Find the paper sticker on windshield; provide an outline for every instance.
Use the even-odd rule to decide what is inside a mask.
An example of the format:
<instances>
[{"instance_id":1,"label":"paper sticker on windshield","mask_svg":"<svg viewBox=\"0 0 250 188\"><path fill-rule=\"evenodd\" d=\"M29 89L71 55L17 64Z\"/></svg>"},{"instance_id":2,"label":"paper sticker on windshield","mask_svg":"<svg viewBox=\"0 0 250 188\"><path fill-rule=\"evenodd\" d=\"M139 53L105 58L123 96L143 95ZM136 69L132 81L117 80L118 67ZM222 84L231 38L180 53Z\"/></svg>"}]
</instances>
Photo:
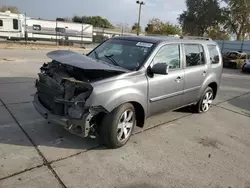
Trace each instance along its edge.
<instances>
[{"instance_id":1,"label":"paper sticker on windshield","mask_svg":"<svg viewBox=\"0 0 250 188\"><path fill-rule=\"evenodd\" d=\"M153 44L151 43L139 42L135 45L138 46L145 47L149 48L152 47Z\"/></svg>"}]
</instances>

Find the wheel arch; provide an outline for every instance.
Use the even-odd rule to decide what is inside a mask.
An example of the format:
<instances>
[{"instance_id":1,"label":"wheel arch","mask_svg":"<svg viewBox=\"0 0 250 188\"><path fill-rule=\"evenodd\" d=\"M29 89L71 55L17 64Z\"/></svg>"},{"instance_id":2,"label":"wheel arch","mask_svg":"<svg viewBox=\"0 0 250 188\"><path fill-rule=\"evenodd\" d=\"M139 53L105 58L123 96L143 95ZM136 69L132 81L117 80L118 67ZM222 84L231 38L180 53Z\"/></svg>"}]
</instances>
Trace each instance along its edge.
<instances>
[{"instance_id":1,"label":"wheel arch","mask_svg":"<svg viewBox=\"0 0 250 188\"><path fill-rule=\"evenodd\" d=\"M136 126L143 128L142 127L144 126L146 114L145 108L142 104L141 102L134 100L127 100L112 106L112 107L110 106L107 110L110 112L117 108L118 107L122 105L127 103L131 103L134 106L136 115Z\"/></svg>"},{"instance_id":2,"label":"wheel arch","mask_svg":"<svg viewBox=\"0 0 250 188\"><path fill-rule=\"evenodd\" d=\"M206 90L207 87L211 87L213 90L214 96L214 100L217 95L218 90L220 81L219 82L219 78L215 75L217 74L211 74L203 83L202 87L201 87L199 99L200 99L200 98L205 90Z\"/></svg>"},{"instance_id":3,"label":"wheel arch","mask_svg":"<svg viewBox=\"0 0 250 188\"><path fill-rule=\"evenodd\" d=\"M207 87L211 87L213 91L213 99L215 99L217 94L218 88L218 84L215 82L211 82L210 85L209 83Z\"/></svg>"}]
</instances>

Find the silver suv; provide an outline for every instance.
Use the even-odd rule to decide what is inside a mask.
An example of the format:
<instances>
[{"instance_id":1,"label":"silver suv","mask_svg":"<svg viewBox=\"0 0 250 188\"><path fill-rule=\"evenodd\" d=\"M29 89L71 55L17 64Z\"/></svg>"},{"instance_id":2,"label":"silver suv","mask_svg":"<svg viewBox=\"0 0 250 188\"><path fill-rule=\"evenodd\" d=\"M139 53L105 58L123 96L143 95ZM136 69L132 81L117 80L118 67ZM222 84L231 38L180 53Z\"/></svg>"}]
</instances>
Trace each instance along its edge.
<instances>
[{"instance_id":1,"label":"silver suv","mask_svg":"<svg viewBox=\"0 0 250 188\"><path fill-rule=\"evenodd\" d=\"M198 113L207 112L216 96L220 82L222 71L222 56L218 46L215 42L209 39L171 38L143 37L115 37L102 43L85 56L71 51L61 50L49 52L47 56L52 59L51 62L43 64L41 71L36 82L37 92L34 97L34 105L37 111L49 121L63 125L65 129L72 133L82 137L93 136L98 136L103 143L110 148L117 148L126 144L130 137L135 126L143 127L146 119L152 115L191 105Z\"/></svg>"}]
</instances>

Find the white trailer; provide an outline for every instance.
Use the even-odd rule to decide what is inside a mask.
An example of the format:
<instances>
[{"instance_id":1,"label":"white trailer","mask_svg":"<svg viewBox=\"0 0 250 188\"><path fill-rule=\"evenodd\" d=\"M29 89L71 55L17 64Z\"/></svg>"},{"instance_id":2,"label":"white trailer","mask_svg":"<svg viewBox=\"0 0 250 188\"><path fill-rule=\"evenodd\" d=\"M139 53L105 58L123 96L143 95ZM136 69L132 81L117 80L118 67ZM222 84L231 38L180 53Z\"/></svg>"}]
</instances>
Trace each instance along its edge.
<instances>
[{"instance_id":1,"label":"white trailer","mask_svg":"<svg viewBox=\"0 0 250 188\"><path fill-rule=\"evenodd\" d=\"M23 22L24 18L23 14L14 14L9 11L5 11L7 12L0 12L0 36L1 38L12 39L19 39L24 38Z\"/></svg>"},{"instance_id":2,"label":"white trailer","mask_svg":"<svg viewBox=\"0 0 250 188\"><path fill-rule=\"evenodd\" d=\"M81 42L85 43L88 42L92 42L93 28L93 26L88 24L83 24L68 22L57 21L45 20L31 18L27 18L26 21L26 30L28 35L28 39L31 40L48 40L53 41L62 39L71 41L76 42Z\"/></svg>"},{"instance_id":3,"label":"white trailer","mask_svg":"<svg viewBox=\"0 0 250 188\"><path fill-rule=\"evenodd\" d=\"M35 18L27 17L22 14L13 14L8 11L4 13L0 13L0 38L5 38L11 40L23 40L25 39L35 41L54 41L58 40L59 41L63 39L69 41L80 43L91 43L93 38L93 26L89 24L84 24L69 22L46 20Z\"/></svg>"}]
</instances>

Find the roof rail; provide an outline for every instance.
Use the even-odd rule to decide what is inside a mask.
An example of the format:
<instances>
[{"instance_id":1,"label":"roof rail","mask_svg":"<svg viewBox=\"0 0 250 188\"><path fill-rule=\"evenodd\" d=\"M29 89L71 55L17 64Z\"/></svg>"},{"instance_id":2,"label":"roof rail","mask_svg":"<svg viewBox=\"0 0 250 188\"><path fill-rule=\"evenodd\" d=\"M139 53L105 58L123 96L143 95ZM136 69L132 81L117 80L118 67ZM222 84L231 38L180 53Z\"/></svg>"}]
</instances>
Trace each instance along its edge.
<instances>
[{"instance_id":1,"label":"roof rail","mask_svg":"<svg viewBox=\"0 0 250 188\"><path fill-rule=\"evenodd\" d=\"M180 36L180 39L187 39L200 40L207 40L212 41L212 39L208 37L192 36Z\"/></svg>"}]
</instances>

